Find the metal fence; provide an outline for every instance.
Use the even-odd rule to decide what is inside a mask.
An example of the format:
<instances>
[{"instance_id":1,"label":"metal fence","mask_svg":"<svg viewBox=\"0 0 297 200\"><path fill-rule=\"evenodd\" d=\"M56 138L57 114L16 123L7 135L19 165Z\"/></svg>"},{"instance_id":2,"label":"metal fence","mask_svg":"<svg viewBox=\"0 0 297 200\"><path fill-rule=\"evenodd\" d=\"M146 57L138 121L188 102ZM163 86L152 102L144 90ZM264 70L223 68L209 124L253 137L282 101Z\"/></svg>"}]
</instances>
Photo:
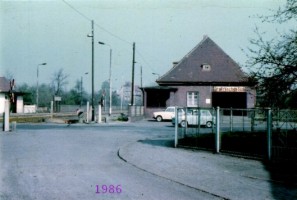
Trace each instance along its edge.
<instances>
[{"instance_id":1,"label":"metal fence","mask_svg":"<svg viewBox=\"0 0 297 200\"><path fill-rule=\"evenodd\" d=\"M272 113L272 133L271 140L272 146L271 153L273 158L277 159L290 160L295 159L293 160L297 161L297 130L296 132L297 124L297 110L282 110L276 109L271 111Z\"/></svg>"},{"instance_id":2,"label":"metal fence","mask_svg":"<svg viewBox=\"0 0 297 200\"><path fill-rule=\"evenodd\" d=\"M297 160L297 110L274 110L261 108L253 109L245 109L195 108L180 108L173 120L175 127L175 145L190 148L204 149L219 152L229 153L244 156L260 158Z\"/></svg>"}]
</instances>

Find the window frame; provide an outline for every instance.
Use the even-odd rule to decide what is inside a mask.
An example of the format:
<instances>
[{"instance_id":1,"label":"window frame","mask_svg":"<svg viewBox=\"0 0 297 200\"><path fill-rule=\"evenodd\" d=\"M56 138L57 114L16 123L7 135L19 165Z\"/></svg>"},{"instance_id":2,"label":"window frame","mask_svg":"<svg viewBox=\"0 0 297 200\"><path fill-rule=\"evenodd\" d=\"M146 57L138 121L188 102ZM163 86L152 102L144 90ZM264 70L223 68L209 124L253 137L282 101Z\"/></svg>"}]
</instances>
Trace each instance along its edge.
<instances>
[{"instance_id":1,"label":"window frame","mask_svg":"<svg viewBox=\"0 0 297 200\"><path fill-rule=\"evenodd\" d=\"M199 92L197 91L188 91L186 97L187 108L188 107L198 107L199 105Z\"/></svg>"}]
</instances>

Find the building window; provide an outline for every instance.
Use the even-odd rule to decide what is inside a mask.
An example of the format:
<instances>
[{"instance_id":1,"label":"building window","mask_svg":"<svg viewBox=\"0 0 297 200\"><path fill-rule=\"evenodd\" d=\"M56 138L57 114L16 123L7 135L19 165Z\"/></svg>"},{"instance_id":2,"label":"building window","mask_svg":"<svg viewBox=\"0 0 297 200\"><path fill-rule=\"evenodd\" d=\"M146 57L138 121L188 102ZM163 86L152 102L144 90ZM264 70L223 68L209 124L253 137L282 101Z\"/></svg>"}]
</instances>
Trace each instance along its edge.
<instances>
[{"instance_id":1,"label":"building window","mask_svg":"<svg viewBox=\"0 0 297 200\"><path fill-rule=\"evenodd\" d=\"M203 64L201 65L202 71L210 71L211 70L211 66L208 64Z\"/></svg>"},{"instance_id":2,"label":"building window","mask_svg":"<svg viewBox=\"0 0 297 200\"><path fill-rule=\"evenodd\" d=\"M187 107L198 107L198 92L187 92Z\"/></svg>"}]
</instances>

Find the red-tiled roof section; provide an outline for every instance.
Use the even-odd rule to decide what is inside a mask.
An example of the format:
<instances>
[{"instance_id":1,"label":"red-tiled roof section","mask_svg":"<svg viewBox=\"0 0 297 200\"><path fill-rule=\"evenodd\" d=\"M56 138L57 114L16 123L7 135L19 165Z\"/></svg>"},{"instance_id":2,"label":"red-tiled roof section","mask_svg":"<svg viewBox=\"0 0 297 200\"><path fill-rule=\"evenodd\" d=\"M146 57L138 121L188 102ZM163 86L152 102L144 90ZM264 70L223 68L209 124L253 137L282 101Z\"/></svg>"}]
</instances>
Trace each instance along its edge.
<instances>
[{"instance_id":1,"label":"red-tiled roof section","mask_svg":"<svg viewBox=\"0 0 297 200\"><path fill-rule=\"evenodd\" d=\"M246 83L247 78L241 70L238 64L231 58L214 42L210 38L206 36L195 48L186 55L183 59L164 75L157 80L158 85L186 84L212 84L218 83L235 84ZM206 69L202 67L203 65L210 66L210 69Z\"/></svg>"}]
</instances>

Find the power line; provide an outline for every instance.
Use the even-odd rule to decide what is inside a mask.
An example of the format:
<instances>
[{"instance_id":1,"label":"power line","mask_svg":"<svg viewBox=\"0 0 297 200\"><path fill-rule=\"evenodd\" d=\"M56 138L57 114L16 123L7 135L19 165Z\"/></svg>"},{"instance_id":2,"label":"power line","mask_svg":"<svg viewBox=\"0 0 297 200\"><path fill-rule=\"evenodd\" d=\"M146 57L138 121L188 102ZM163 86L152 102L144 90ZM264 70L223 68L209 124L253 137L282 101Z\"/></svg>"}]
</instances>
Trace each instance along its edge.
<instances>
[{"instance_id":1,"label":"power line","mask_svg":"<svg viewBox=\"0 0 297 200\"><path fill-rule=\"evenodd\" d=\"M127 41L127 40L124 39L118 36L107 30L101 26L96 23L95 24L96 26L102 30L106 32L112 36L122 41L123 42L124 42L132 46L132 43Z\"/></svg>"},{"instance_id":2,"label":"power line","mask_svg":"<svg viewBox=\"0 0 297 200\"><path fill-rule=\"evenodd\" d=\"M107 33L117 39L123 42L132 46L133 44L130 42L111 32L106 29L95 22L94 21L94 25ZM63 0L61 1L63 2L68 6L82 17L91 23L92 19L88 17L88 16L84 14L69 3L67 1ZM136 51L136 52L142 59L151 70L153 72L154 72L153 68L151 66L146 60L142 54L137 50Z\"/></svg>"},{"instance_id":3,"label":"power line","mask_svg":"<svg viewBox=\"0 0 297 200\"><path fill-rule=\"evenodd\" d=\"M115 34L114 34L103 27L96 23L93 24L96 26L107 33L116 38L132 46L132 43L127 41L127 40L124 39ZM89 21L92 21L92 19L91 19L87 16L81 12L69 3L67 1L63 0L61 1L63 2L72 9L85 19Z\"/></svg>"},{"instance_id":4,"label":"power line","mask_svg":"<svg viewBox=\"0 0 297 200\"><path fill-rule=\"evenodd\" d=\"M84 18L89 21L93 21L92 20L77 9L70 4L64 0L61 1L63 2L76 12Z\"/></svg>"},{"instance_id":5,"label":"power line","mask_svg":"<svg viewBox=\"0 0 297 200\"><path fill-rule=\"evenodd\" d=\"M142 59L151 70L153 73L155 70L154 71L150 64L146 61L143 55L137 50L136 51L136 52Z\"/></svg>"}]
</instances>

